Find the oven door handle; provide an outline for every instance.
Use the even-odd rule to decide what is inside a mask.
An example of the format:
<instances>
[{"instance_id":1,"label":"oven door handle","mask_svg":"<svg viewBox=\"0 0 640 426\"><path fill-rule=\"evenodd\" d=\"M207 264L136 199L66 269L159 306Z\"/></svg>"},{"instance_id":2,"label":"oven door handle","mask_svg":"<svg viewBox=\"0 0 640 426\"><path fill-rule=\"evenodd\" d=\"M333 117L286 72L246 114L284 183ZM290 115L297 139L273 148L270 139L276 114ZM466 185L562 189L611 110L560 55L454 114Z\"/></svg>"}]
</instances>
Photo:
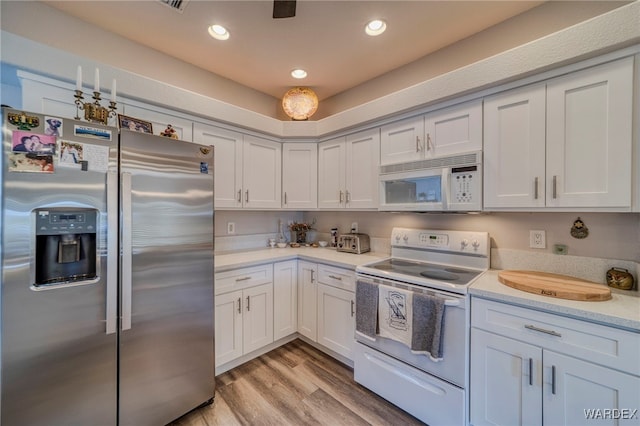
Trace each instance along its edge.
<instances>
[{"instance_id":1,"label":"oven door handle","mask_svg":"<svg viewBox=\"0 0 640 426\"><path fill-rule=\"evenodd\" d=\"M445 306L451 306L453 307L458 306L460 305L460 301L455 299L445 299L445 303L444 301Z\"/></svg>"}]
</instances>

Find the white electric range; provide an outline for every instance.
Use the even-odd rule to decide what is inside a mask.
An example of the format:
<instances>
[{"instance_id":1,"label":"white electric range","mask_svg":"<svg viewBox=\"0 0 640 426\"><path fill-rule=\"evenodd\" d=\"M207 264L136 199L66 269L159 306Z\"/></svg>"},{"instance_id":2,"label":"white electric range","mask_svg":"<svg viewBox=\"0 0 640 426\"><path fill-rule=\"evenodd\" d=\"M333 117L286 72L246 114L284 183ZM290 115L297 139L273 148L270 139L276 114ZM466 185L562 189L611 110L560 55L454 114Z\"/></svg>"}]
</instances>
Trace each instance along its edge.
<instances>
[{"instance_id":1,"label":"white electric range","mask_svg":"<svg viewBox=\"0 0 640 426\"><path fill-rule=\"evenodd\" d=\"M410 229L406 228L394 228L391 235L391 254L389 258L356 267L358 285L372 285L387 289L392 288L411 293L422 293L444 299L444 309L441 332L442 359L436 360L427 355L414 352L405 344L393 339L376 335L374 339L356 331L356 345L354 359L354 376L356 381L428 424L466 424L468 376L467 365L469 341L468 322L468 287L490 267L490 240L487 232ZM360 302L357 288L356 313ZM426 324L417 326L430 327L431 323Z\"/></svg>"}]
</instances>

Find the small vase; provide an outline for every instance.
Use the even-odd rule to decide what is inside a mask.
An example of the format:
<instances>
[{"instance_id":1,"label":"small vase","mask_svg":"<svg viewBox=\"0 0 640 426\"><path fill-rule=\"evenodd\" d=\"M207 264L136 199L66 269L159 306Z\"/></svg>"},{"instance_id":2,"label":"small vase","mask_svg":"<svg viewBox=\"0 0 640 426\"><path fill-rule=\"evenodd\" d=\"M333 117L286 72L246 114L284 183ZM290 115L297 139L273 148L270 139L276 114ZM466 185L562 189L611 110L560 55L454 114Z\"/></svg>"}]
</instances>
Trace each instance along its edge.
<instances>
[{"instance_id":1,"label":"small vase","mask_svg":"<svg viewBox=\"0 0 640 426\"><path fill-rule=\"evenodd\" d=\"M295 231L296 238L296 242L299 243L303 244L307 242L306 241L307 231L299 230L300 231Z\"/></svg>"}]
</instances>

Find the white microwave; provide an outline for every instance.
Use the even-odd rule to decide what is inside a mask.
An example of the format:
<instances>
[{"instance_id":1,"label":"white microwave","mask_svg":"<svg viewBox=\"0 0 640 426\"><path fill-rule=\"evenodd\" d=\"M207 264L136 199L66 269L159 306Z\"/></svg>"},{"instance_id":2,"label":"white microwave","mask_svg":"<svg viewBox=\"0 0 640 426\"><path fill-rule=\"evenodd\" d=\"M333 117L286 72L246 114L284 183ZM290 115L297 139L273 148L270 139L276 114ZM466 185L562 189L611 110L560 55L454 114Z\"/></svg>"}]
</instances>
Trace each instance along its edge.
<instances>
[{"instance_id":1,"label":"white microwave","mask_svg":"<svg viewBox=\"0 0 640 426\"><path fill-rule=\"evenodd\" d=\"M482 211L482 151L477 151L453 156L421 160L413 162L381 166L379 175L380 189L380 198L379 211L399 211L436 212L440 211L459 212Z\"/></svg>"}]
</instances>

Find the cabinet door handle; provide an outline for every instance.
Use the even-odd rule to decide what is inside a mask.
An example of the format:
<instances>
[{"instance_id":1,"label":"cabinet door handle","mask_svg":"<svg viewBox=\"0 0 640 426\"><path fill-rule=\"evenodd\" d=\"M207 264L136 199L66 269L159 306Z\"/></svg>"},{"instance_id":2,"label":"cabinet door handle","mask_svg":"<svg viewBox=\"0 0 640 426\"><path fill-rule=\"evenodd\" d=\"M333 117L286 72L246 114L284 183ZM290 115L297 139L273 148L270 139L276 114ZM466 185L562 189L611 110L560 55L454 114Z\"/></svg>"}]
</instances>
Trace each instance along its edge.
<instances>
[{"instance_id":1,"label":"cabinet door handle","mask_svg":"<svg viewBox=\"0 0 640 426\"><path fill-rule=\"evenodd\" d=\"M553 177L553 181L552 185L553 185L552 189L552 193L553 199L556 199L557 197L557 177L555 174Z\"/></svg>"},{"instance_id":2,"label":"cabinet door handle","mask_svg":"<svg viewBox=\"0 0 640 426\"><path fill-rule=\"evenodd\" d=\"M529 385L532 386L533 384L533 359L531 358L529 358L528 366L529 370Z\"/></svg>"},{"instance_id":3,"label":"cabinet door handle","mask_svg":"<svg viewBox=\"0 0 640 426\"><path fill-rule=\"evenodd\" d=\"M351 300L351 317L353 317L355 312L354 311L354 300Z\"/></svg>"},{"instance_id":4,"label":"cabinet door handle","mask_svg":"<svg viewBox=\"0 0 640 426\"><path fill-rule=\"evenodd\" d=\"M339 202L342 203L343 201L343 191L340 190L339 193Z\"/></svg>"},{"instance_id":5,"label":"cabinet door handle","mask_svg":"<svg viewBox=\"0 0 640 426\"><path fill-rule=\"evenodd\" d=\"M287 194L285 191L284 196L284 203L286 206L287 202Z\"/></svg>"},{"instance_id":6,"label":"cabinet door handle","mask_svg":"<svg viewBox=\"0 0 640 426\"><path fill-rule=\"evenodd\" d=\"M336 279L334 280L342 281L342 277L335 276L333 275L329 275L329 278Z\"/></svg>"},{"instance_id":7,"label":"cabinet door handle","mask_svg":"<svg viewBox=\"0 0 640 426\"><path fill-rule=\"evenodd\" d=\"M249 201L249 190L247 189L245 193L245 202L248 203Z\"/></svg>"},{"instance_id":8,"label":"cabinet door handle","mask_svg":"<svg viewBox=\"0 0 640 426\"><path fill-rule=\"evenodd\" d=\"M251 276L245 276L247 277L238 278L235 280L236 282L245 281L251 279Z\"/></svg>"},{"instance_id":9,"label":"cabinet door handle","mask_svg":"<svg viewBox=\"0 0 640 426\"><path fill-rule=\"evenodd\" d=\"M552 394L555 395L556 393L556 367L554 366L552 366L552 380L551 385L552 389Z\"/></svg>"},{"instance_id":10,"label":"cabinet door handle","mask_svg":"<svg viewBox=\"0 0 640 426\"><path fill-rule=\"evenodd\" d=\"M525 326L524 324L524 328L534 331L543 333L551 335L557 337L561 337L563 336L559 333L555 331L551 330L543 329L530 324L526 324Z\"/></svg>"},{"instance_id":11,"label":"cabinet door handle","mask_svg":"<svg viewBox=\"0 0 640 426\"><path fill-rule=\"evenodd\" d=\"M238 300L238 314L241 314L242 310L241 309L241 297L239 297Z\"/></svg>"},{"instance_id":12,"label":"cabinet door handle","mask_svg":"<svg viewBox=\"0 0 640 426\"><path fill-rule=\"evenodd\" d=\"M347 191L345 191L345 199L346 203L349 203L350 201L350 193L347 189Z\"/></svg>"},{"instance_id":13,"label":"cabinet door handle","mask_svg":"<svg viewBox=\"0 0 640 426\"><path fill-rule=\"evenodd\" d=\"M314 272L316 271L312 270L310 272L311 277L311 281L309 282L314 283Z\"/></svg>"},{"instance_id":14,"label":"cabinet door handle","mask_svg":"<svg viewBox=\"0 0 640 426\"><path fill-rule=\"evenodd\" d=\"M248 296L246 297L247 305L247 311L250 311L250 296Z\"/></svg>"},{"instance_id":15,"label":"cabinet door handle","mask_svg":"<svg viewBox=\"0 0 640 426\"><path fill-rule=\"evenodd\" d=\"M420 152L421 149L420 140L419 136L416 136L416 152Z\"/></svg>"},{"instance_id":16,"label":"cabinet door handle","mask_svg":"<svg viewBox=\"0 0 640 426\"><path fill-rule=\"evenodd\" d=\"M538 177L535 177L534 182L534 199L536 199L537 200L539 196L538 183L539 180Z\"/></svg>"},{"instance_id":17,"label":"cabinet door handle","mask_svg":"<svg viewBox=\"0 0 640 426\"><path fill-rule=\"evenodd\" d=\"M238 193L237 202L240 203L242 202L242 190L240 189L239 188Z\"/></svg>"},{"instance_id":18,"label":"cabinet door handle","mask_svg":"<svg viewBox=\"0 0 640 426\"><path fill-rule=\"evenodd\" d=\"M426 150L429 151L430 151L432 146L431 141L430 135L431 134L427 133L426 142Z\"/></svg>"}]
</instances>

